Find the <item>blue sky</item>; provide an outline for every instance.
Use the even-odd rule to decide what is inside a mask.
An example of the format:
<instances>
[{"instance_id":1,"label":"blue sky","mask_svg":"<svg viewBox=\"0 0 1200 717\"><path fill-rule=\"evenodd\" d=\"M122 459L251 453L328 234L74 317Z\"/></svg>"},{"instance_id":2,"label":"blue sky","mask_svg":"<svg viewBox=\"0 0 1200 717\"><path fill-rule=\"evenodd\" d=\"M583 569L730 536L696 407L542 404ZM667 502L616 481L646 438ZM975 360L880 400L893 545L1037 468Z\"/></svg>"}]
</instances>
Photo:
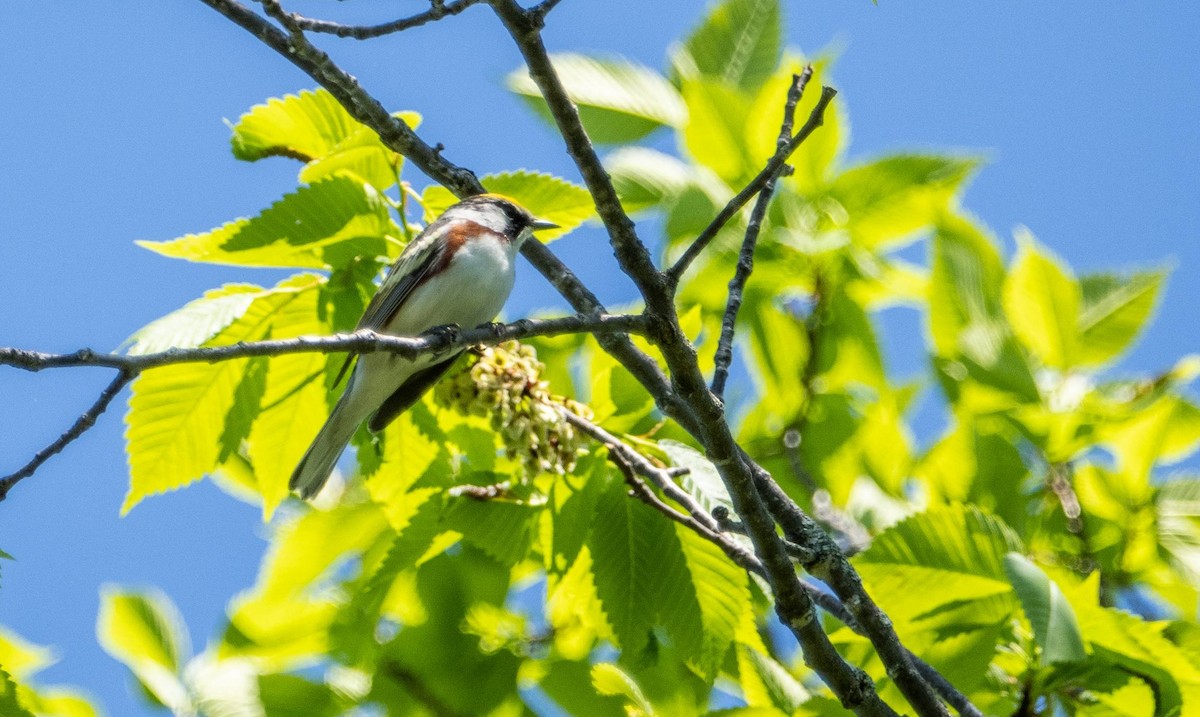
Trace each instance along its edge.
<instances>
[{"instance_id":1,"label":"blue sky","mask_svg":"<svg viewBox=\"0 0 1200 717\"><path fill-rule=\"evenodd\" d=\"M810 52L832 45L841 53L834 75L853 122L852 157L902 149L954 148L985 152L990 161L966 194L965 204L1003 237L1023 223L1079 271L1173 263L1176 268L1157 321L1119 370L1150 372L1199 349L1195 273L1200 267L1200 47L1195 40L1200 11L1194 3L983 3L820 0L787 3L789 43ZM0 15L0 345L55 351L114 348L138 327L225 281L273 282L278 273L184 264L134 247L134 239L166 239L256 212L294 186L296 165L283 160L244 164L231 158L225 124L265 98L314 86L310 79L196 0L111 0L102 3L5 0ZM83 684L115 715L151 714L131 691L122 667L102 653L93 636L100 584L159 585L180 605L199 647L214 635L228 598L251 583L264 545L258 513L205 483L142 503L123 520L117 517L127 480L122 440L123 398L97 427L0 503L0 546L18 559L3 565L0 622L36 642L55 645L62 660L43 674L43 681ZM503 86L502 79L520 60L489 10L479 6L454 19L371 43L332 41L324 45L390 108L423 112L422 136L445 145L447 157L480 173L525 167L576 177L560 145ZM551 17L545 40L551 49L623 55L660 68L668 45L694 25L705 3L565 0ZM0 473L8 473L60 433L111 377L97 368L29 374L0 368ZM601 233L590 229L554 246L612 304L631 298L629 283L615 280ZM910 311L888 311L883 333L900 375L919 373L919 319ZM563 305L527 265L506 313L517 317L536 307ZM296 9L390 19L394 7L417 12L424 2L297 3Z\"/></svg>"}]
</instances>

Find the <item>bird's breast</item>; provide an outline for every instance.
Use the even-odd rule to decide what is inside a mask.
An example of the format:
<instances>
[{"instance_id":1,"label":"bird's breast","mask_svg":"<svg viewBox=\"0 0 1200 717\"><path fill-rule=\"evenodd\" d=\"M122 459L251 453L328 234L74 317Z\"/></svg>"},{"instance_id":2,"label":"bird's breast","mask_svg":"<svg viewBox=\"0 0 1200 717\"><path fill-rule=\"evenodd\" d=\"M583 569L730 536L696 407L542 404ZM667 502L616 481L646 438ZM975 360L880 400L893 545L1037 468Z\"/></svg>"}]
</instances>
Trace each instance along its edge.
<instances>
[{"instance_id":1,"label":"bird's breast","mask_svg":"<svg viewBox=\"0 0 1200 717\"><path fill-rule=\"evenodd\" d=\"M460 245L446 266L416 287L386 327L386 332L396 335L416 335L434 326L456 324L465 330L495 319L512 290L514 282L514 260L507 241L484 234Z\"/></svg>"}]
</instances>

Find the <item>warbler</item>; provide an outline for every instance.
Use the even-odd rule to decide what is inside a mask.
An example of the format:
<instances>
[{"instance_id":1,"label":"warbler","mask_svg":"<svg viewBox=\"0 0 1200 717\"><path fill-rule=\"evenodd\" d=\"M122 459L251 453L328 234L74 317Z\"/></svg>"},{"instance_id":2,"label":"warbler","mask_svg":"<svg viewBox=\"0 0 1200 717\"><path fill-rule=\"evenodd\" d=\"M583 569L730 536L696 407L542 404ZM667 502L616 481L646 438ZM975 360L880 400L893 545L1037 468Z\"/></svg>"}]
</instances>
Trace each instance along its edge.
<instances>
[{"instance_id":1,"label":"warbler","mask_svg":"<svg viewBox=\"0 0 1200 717\"><path fill-rule=\"evenodd\" d=\"M412 336L443 325L473 328L494 319L513 290L516 253L534 231L556 228L555 224L538 219L514 201L496 194L482 194L465 199L447 209L406 246L366 309L357 327L391 335ZM360 355L345 390L291 476L289 486L307 500L319 492L358 427L367 419L370 431L378 432L411 406L450 368L460 352L435 358L427 355L409 359L383 351Z\"/></svg>"}]
</instances>

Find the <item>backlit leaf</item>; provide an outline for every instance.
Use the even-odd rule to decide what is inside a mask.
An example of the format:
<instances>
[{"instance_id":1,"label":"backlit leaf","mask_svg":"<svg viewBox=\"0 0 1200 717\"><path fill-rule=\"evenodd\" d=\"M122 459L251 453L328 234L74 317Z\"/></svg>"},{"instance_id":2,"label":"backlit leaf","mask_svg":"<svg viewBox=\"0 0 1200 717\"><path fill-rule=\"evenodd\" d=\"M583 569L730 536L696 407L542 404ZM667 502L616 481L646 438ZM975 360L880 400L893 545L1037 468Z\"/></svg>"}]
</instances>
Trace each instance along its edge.
<instances>
[{"instance_id":1,"label":"backlit leaf","mask_svg":"<svg viewBox=\"0 0 1200 717\"><path fill-rule=\"evenodd\" d=\"M1041 649L1041 664L1051 664L1085 659L1086 654L1074 612L1059 587L1031 561L1015 551L1004 557L1004 567L1012 582L1026 616L1032 626L1036 640Z\"/></svg>"},{"instance_id":2,"label":"backlit leaf","mask_svg":"<svg viewBox=\"0 0 1200 717\"><path fill-rule=\"evenodd\" d=\"M97 637L104 650L129 668L145 688L160 702L174 711L188 713L192 710L190 697L179 676L191 650L185 624L175 605L162 593L155 591L136 592L109 585L102 588L100 610L97 620Z\"/></svg>"},{"instance_id":3,"label":"backlit leaf","mask_svg":"<svg viewBox=\"0 0 1200 717\"><path fill-rule=\"evenodd\" d=\"M121 512L126 513L144 497L183 487L216 468L220 457L227 414L234 408L237 390L249 364L250 359L235 359L211 364L175 364L147 370L134 382L126 422L126 440L131 472L130 487ZM243 315L205 344L220 345L261 339L268 334L278 313L294 301L303 300L305 292L315 292L322 279L313 275L297 275L268 290L263 289Z\"/></svg>"},{"instance_id":4,"label":"backlit leaf","mask_svg":"<svg viewBox=\"0 0 1200 717\"><path fill-rule=\"evenodd\" d=\"M1089 364L1104 363L1114 358L1129 347L1152 315L1166 277L1166 271L1137 272L1126 278L1108 273L1081 277L1082 307L1078 323L1080 339L1080 361Z\"/></svg>"},{"instance_id":5,"label":"backlit leaf","mask_svg":"<svg viewBox=\"0 0 1200 717\"><path fill-rule=\"evenodd\" d=\"M188 235L165 242L137 241L138 245L168 257L215 264L323 269L340 267L363 255L370 257L398 255L400 230L391 219L387 202L376 190L355 177L333 176L288 194L255 217L238 219L205 233Z\"/></svg>"},{"instance_id":6,"label":"backlit leaf","mask_svg":"<svg viewBox=\"0 0 1200 717\"><path fill-rule=\"evenodd\" d=\"M783 41L782 14L778 0L725 0L712 8L702 22L673 54L672 60L675 71L685 79L698 75L714 78L728 84L750 90L755 89L768 78L779 62Z\"/></svg>"},{"instance_id":7,"label":"backlit leaf","mask_svg":"<svg viewBox=\"0 0 1200 717\"><path fill-rule=\"evenodd\" d=\"M271 98L266 103L257 105L241 116L232 129L231 143L234 156L241 160L253 161L271 156L287 156L306 162L324 156L347 137L361 127L326 89L318 89L278 98Z\"/></svg>"},{"instance_id":8,"label":"backlit leaf","mask_svg":"<svg viewBox=\"0 0 1200 717\"><path fill-rule=\"evenodd\" d=\"M626 143L634 141L662 126L681 127L686 117L686 110L674 86L654 70L622 58L602 59L571 53L560 53L551 56L552 63L568 95L578 108L580 116L592 141L599 143ZM519 69L507 77L508 88L527 100L534 109L553 124L539 90L525 69Z\"/></svg>"},{"instance_id":9,"label":"backlit leaf","mask_svg":"<svg viewBox=\"0 0 1200 717\"><path fill-rule=\"evenodd\" d=\"M1077 328L1082 300L1079 285L1057 259L1041 248L1027 231L1018 232L1018 253L1004 285L1003 302L1005 312L1015 334L1044 364L1056 368L1066 368L1074 364L1078 351L1078 333Z\"/></svg>"}]
</instances>

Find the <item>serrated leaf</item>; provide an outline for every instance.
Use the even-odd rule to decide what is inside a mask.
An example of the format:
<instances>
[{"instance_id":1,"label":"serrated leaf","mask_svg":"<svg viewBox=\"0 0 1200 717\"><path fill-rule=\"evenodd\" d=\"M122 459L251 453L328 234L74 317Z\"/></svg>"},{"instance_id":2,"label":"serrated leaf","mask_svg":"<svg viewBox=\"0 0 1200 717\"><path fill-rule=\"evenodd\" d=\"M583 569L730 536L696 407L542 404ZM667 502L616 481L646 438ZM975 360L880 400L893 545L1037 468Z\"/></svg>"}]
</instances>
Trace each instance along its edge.
<instances>
[{"instance_id":1,"label":"serrated leaf","mask_svg":"<svg viewBox=\"0 0 1200 717\"><path fill-rule=\"evenodd\" d=\"M725 182L731 186L738 186L742 181L759 171L767 158L752 155L747 143L746 128L751 109L751 99L736 88L711 80L696 78L685 81L681 89L688 111L688 119L683 132L683 143L688 155L697 163L712 170Z\"/></svg>"},{"instance_id":2,"label":"serrated leaf","mask_svg":"<svg viewBox=\"0 0 1200 717\"><path fill-rule=\"evenodd\" d=\"M212 364L177 364L151 369L141 374L134 383L126 420L126 446L130 469L130 488L122 508L122 514L126 513L144 497L183 487L216 468L222 453L222 440L227 416L234 407L238 388L249 364L250 359L235 359ZM220 345L260 339L267 335L279 311L308 292L315 292L323 279L313 275L297 275L268 290L264 289L243 315L205 345Z\"/></svg>"},{"instance_id":3,"label":"serrated leaf","mask_svg":"<svg viewBox=\"0 0 1200 717\"><path fill-rule=\"evenodd\" d=\"M686 109L674 86L654 70L623 58L601 59L573 53L559 53L551 56L551 60L568 95L578 108L581 119L592 141L599 143L626 143L635 141L662 126L681 127L686 117ZM510 73L507 79L508 88L524 98L543 117L553 123L540 92L526 70L520 69Z\"/></svg>"},{"instance_id":4,"label":"serrated leaf","mask_svg":"<svg viewBox=\"0 0 1200 717\"><path fill-rule=\"evenodd\" d=\"M539 231L536 237L541 241L548 242L563 236L579 226L595 213L595 205L586 189L550 174L520 170L483 176L480 181L489 192L499 194L515 200L538 218L550 221L558 225L558 229ZM422 193L426 221L430 222L452 205L458 201L448 190L438 185L431 185Z\"/></svg>"},{"instance_id":5,"label":"serrated leaf","mask_svg":"<svg viewBox=\"0 0 1200 717\"><path fill-rule=\"evenodd\" d=\"M338 268L361 256L388 256L398 253L401 232L391 219L387 202L381 194L358 178L346 176L333 176L290 193L253 218L240 218L208 232L188 235L164 242L138 241L138 245L165 256L199 262L229 265L310 268L315 269Z\"/></svg>"},{"instance_id":6,"label":"serrated leaf","mask_svg":"<svg viewBox=\"0 0 1200 717\"><path fill-rule=\"evenodd\" d=\"M403 164L403 157L383 144L378 134L371 128L362 125L324 154L313 159L301 169L299 176L301 182L312 184L328 177L343 173L348 173L369 184L381 192L395 185ZM421 115L415 112L402 112L392 115L404 121L411 129L417 129L421 121Z\"/></svg>"},{"instance_id":7,"label":"serrated leaf","mask_svg":"<svg viewBox=\"0 0 1200 717\"><path fill-rule=\"evenodd\" d=\"M260 405L247 436L247 454L253 468L258 492L262 499L263 520L268 522L278 506L289 494L288 484L292 472L331 410L327 399L326 372L340 370L342 356L317 353L299 353L269 358L265 366L266 374ZM307 291L278 309L272 320L267 339L284 339L302 335L330 334L330 326L321 318L323 291Z\"/></svg>"},{"instance_id":8,"label":"serrated leaf","mask_svg":"<svg viewBox=\"0 0 1200 717\"><path fill-rule=\"evenodd\" d=\"M725 0L712 8L699 27L694 30L682 46L673 52L672 61L676 71L683 79L698 75L715 78L723 82L749 90L755 89L769 77L779 61L783 41L782 15L778 0Z\"/></svg>"},{"instance_id":9,"label":"serrated leaf","mask_svg":"<svg viewBox=\"0 0 1200 717\"><path fill-rule=\"evenodd\" d=\"M463 538L505 565L513 565L526 558L531 547L538 518L544 506L523 502L501 500L483 501L465 497L457 499L450 504L444 516L446 527L464 534Z\"/></svg>"},{"instance_id":10,"label":"serrated leaf","mask_svg":"<svg viewBox=\"0 0 1200 717\"><path fill-rule=\"evenodd\" d=\"M965 218L946 216L938 223L932 244L933 256L928 298L930 330L938 358L935 362L951 399L957 403L965 400L977 411L1011 406L1015 402L1035 402L1040 397L1030 369L1004 320L1000 297L1005 275L1002 261L993 241L971 221Z\"/></svg>"},{"instance_id":11,"label":"serrated leaf","mask_svg":"<svg viewBox=\"0 0 1200 717\"><path fill-rule=\"evenodd\" d=\"M142 327L126 341L128 355L140 355L154 353L172 348L187 348L200 346L231 324L262 294L263 288L250 284L227 284L219 288L208 291L204 296Z\"/></svg>"},{"instance_id":12,"label":"serrated leaf","mask_svg":"<svg viewBox=\"0 0 1200 717\"><path fill-rule=\"evenodd\" d=\"M1101 364L1110 361L1129 347L1153 314L1166 277L1167 271L1147 271L1125 277L1109 274L1088 275L1081 278L1082 308L1078 322L1080 341L1080 363Z\"/></svg>"},{"instance_id":13,"label":"serrated leaf","mask_svg":"<svg viewBox=\"0 0 1200 717\"><path fill-rule=\"evenodd\" d=\"M1086 655L1075 614L1059 587L1039 568L1023 555L1014 552L1004 556L1004 568L1012 582L1026 616L1032 626L1036 642L1041 648L1040 664L1044 665L1082 660Z\"/></svg>"},{"instance_id":14,"label":"serrated leaf","mask_svg":"<svg viewBox=\"0 0 1200 717\"><path fill-rule=\"evenodd\" d=\"M601 695L612 696L621 696L625 698L640 711L635 713L649 717L655 714L653 707L639 686L633 678L614 664L610 663L599 663L594 665L591 670L591 679L594 687Z\"/></svg>"},{"instance_id":15,"label":"serrated leaf","mask_svg":"<svg viewBox=\"0 0 1200 717\"><path fill-rule=\"evenodd\" d=\"M694 592L700 619L699 630L689 639L675 639L681 651L707 680L715 677L733 641L735 632L744 613L751 609L751 598L746 572L732 563L719 548L684 526L673 524L683 552L685 564L690 577L690 590ZM660 611L665 615L677 616L681 612L671 608L666 595L660 595ZM691 639L695 639L700 644L690 645Z\"/></svg>"},{"instance_id":16,"label":"serrated leaf","mask_svg":"<svg viewBox=\"0 0 1200 717\"><path fill-rule=\"evenodd\" d=\"M654 609L650 607L656 604L656 585L660 585L660 575L673 556L681 558L678 550L666 556L660 555L660 547L664 541L673 542L673 534L668 523L660 518L650 509L626 497L623 484L615 483L599 497L595 522L588 542L593 562L592 572L596 595L623 651L634 655L646 645L654 618Z\"/></svg>"},{"instance_id":17,"label":"serrated leaf","mask_svg":"<svg viewBox=\"0 0 1200 717\"><path fill-rule=\"evenodd\" d=\"M178 610L166 595L156 591L131 591L110 584L101 589L100 611L97 620L97 637L102 648L111 656L127 666L145 689L161 703L179 714L190 714L194 712L187 690L178 675L190 653L190 642L184 621Z\"/></svg>"},{"instance_id":18,"label":"serrated leaf","mask_svg":"<svg viewBox=\"0 0 1200 717\"><path fill-rule=\"evenodd\" d=\"M266 103L256 105L241 117L232 127L231 143L234 156L241 160L252 161L272 156L288 156L305 162L324 156L342 141L361 126L326 89L316 89L269 99Z\"/></svg>"},{"instance_id":19,"label":"serrated leaf","mask_svg":"<svg viewBox=\"0 0 1200 717\"><path fill-rule=\"evenodd\" d=\"M1004 556L1022 548L1020 538L999 519L970 506L952 505L933 509L904 520L880 534L868 549L853 559L854 564L883 608L896 620L913 620L933 615L942 607L966 601L981 601L998 596L1008 599L1013 590L1004 569ZM937 585L937 591L911 591L904 587L914 585Z\"/></svg>"},{"instance_id":20,"label":"serrated leaf","mask_svg":"<svg viewBox=\"0 0 1200 717\"><path fill-rule=\"evenodd\" d=\"M0 714L13 717L36 717L22 705L18 695L18 685L0 664Z\"/></svg>"},{"instance_id":21,"label":"serrated leaf","mask_svg":"<svg viewBox=\"0 0 1200 717\"><path fill-rule=\"evenodd\" d=\"M980 162L975 158L941 155L899 154L853 167L837 175L828 190L831 197L841 204L847 215L847 229L854 243L869 249L891 249L910 241L918 230L932 225L951 205Z\"/></svg>"},{"instance_id":22,"label":"serrated leaf","mask_svg":"<svg viewBox=\"0 0 1200 717\"><path fill-rule=\"evenodd\" d=\"M723 506L733 512L733 502L715 466L704 455L687 445L670 439L658 441L659 447L670 459L675 466L686 468L690 471L679 479L680 486L699 502L708 513L718 506Z\"/></svg>"},{"instance_id":23,"label":"serrated leaf","mask_svg":"<svg viewBox=\"0 0 1200 717\"><path fill-rule=\"evenodd\" d=\"M630 214L649 209L664 208L665 203L673 199L691 183L695 169L674 157L650 148L634 146L621 148L605 157L604 166L609 173L625 210Z\"/></svg>"},{"instance_id":24,"label":"serrated leaf","mask_svg":"<svg viewBox=\"0 0 1200 717\"><path fill-rule=\"evenodd\" d=\"M1029 231L1018 231L1018 252L1003 287L1003 304L1006 315L1015 335L1045 364L1055 368L1066 368L1074 364L1077 354L1078 337L1077 324L1080 318L1081 292L1078 284L1058 260L1040 247Z\"/></svg>"}]
</instances>

